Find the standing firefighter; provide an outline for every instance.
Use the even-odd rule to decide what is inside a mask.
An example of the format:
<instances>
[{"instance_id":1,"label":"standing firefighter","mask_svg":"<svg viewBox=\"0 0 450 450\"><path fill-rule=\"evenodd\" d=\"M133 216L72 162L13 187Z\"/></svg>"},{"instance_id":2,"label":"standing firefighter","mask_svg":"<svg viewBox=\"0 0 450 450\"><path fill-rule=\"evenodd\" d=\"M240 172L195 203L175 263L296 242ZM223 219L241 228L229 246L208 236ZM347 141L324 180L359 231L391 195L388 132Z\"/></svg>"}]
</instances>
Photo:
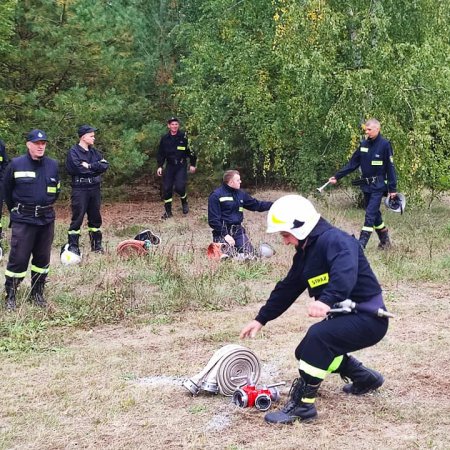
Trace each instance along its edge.
<instances>
[{"instance_id":1,"label":"standing firefighter","mask_svg":"<svg viewBox=\"0 0 450 450\"><path fill-rule=\"evenodd\" d=\"M363 177L351 183L359 186L363 192L366 211L364 225L361 231L359 239L361 246L365 248L375 228L379 238L379 248L384 249L390 247L390 241L388 230L383 221L380 209L381 199L388 191L388 196L394 199L397 195L397 178L393 158L392 144L380 134L380 122L375 119L370 119L365 124L366 139L362 141L347 164L333 176L328 179L331 184L336 184L338 180L360 167Z\"/></svg>"},{"instance_id":2,"label":"standing firefighter","mask_svg":"<svg viewBox=\"0 0 450 450\"><path fill-rule=\"evenodd\" d=\"M276 284L266 303L254 319L241 330L240 338L253 337L269 321L277 318L289 308L302 292L308 289L309 295L315 298L308 306L308 315L323 320L311 326L294 352L299 364L299 376L292 385L288 402L281 411L266 413L265 420L270 423L286 424L298 420L310 420L318 415L314 404L320 385L329 373L339 373L342 378L352 380L343 389L347 394L362 395L379 387L385 382L381 374L368 368L348 353L374 345L384 337L388 328L388 318L378 316L385 311L381 288L357 240L325 221L306 198L296 195L288 195L276 200L268 212L268 233L279 232L285 245L294 245L296 250L291 268L285 278ZM355 303L357 312L328 314L330 307L349 298Z\"/></svg>"},{"instance_id":3,"label":"standing firefighter","mask_svg":"<svg viewBox=\"0 0 450 450\"><path fill-rule=\"evenodd\" d=\"M103 253L102 242L102 233L101 231L102 219L100 211L101 203L101 175L108 169L109 164L103 157L94 147L96 128L88 125L83 125L78 128L79 143L74 145L69 151L66 160L66 168L68 172L72 177L72 193L71 197L72 217L68 232L68 237L69 251L80 255L79 244L79 240L81 233L81 228L85 214L87 214L91 250L99 253Z\"/></svg>"},{"instance_id":4,"label":"standing firefighter","mask_svg":"<svg viewBox=\"0 0 450 450\"><path fill-rule=\"evenodd\" d=\"M44 156L48 137L45 132L37 129L28 132L26 145L28 150L25 155L13 158L5 173L4 180L4 187L5 201L10 212L10 219L12 228L11 247L8 264L5 272L6 308L13 311L16 307L16 292L18 286L25 276L31 255L31 297L35 304L45 308L44 287L49 268L51 248L53 240L55 215L53 204L56 200L60 190L60 186L57 161Z\"/></svg>"},{"instance_id":5,"label":"standing firefighter","mask_svg":"<svg viewBox=\"0 0 450 450\"><path fill-rule=\"evenodd\" d=\"M164 214L161 219L167 219L172 217L173 188L181 198L182 210L183 214L188 214L189 210L186 191L187 175L187 161L189 158L189 172L193 174L196 170L196 155L189 149L188 140L186 133L179 130L179 121L176 117L172 117L166 122L169 132L162 136L159 145L157 156L157 176L163 176ZM165 170L163 175L163 167L166 162Z\"/></svg>"},{"instance_id":6,"label":"standing firefighter","mask_svg":"<svg viewBox=\"0 0 450 450\"><path fill-rule=\"evenodd\" d=\"M4 172L9 162L6 152L6 148L4 142L0 139L0 249L1 247L1 241L3 238L3 231L1 219L2 219L3 204L4 200L3 180Z\"/></svg>"}]
</instances>

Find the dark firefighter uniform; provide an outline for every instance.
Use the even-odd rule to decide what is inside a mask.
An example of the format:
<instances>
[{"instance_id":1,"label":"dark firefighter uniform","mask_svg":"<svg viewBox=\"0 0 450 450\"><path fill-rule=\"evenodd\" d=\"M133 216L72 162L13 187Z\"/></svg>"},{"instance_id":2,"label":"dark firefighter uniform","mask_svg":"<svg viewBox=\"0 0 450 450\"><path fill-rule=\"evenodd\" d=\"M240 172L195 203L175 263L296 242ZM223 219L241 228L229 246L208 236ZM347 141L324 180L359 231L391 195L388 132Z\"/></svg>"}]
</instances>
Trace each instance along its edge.
<instances>
[{"instance_id":1,"label":"dark firefighter uniform","mask_svg":"<svg viewBox=\"0 0 450 450\"><path fill-rule=\"evenodd\" d=\"M212 228L213 242L218 242L225 243L224 237L228 234L235 240L235 248L240 253L253 253L253 248L244 228L242 224L244 218L243 211L245 209L252 211L261 212L268 211L273 203L269 201L259 201L244 191L239 189L235 189L224 183L210 194L208 201L208 224Z\"/></svg>"},{"instance_id":2,"label":"dark firefighter uniform","mask_svg":"<svg viewBox=\"0 0 450 450\"><path fill-rule=\"evenodd\" d=\"M92 251L97 252L102 252L102 234L101 230L102 220L100 209L101 207L101 175L108 169L109 164L103 157L101 153L91 145L87 151L80 144L75 144L69 151L66 160L66 167L67 171L72 177L71 185L72 189L71 198L72 217L68 232L68 242L70 251L80 254L79 245L79 240L81 233L81 228L85 214L87 214L88 224L88 229ZM96 131L98 129L88 126L81 126L78 131L80 138L85 134ZM84 167L83 163L87 164L88 168Z\"/></svg>"},{"instance_id":3,"label":"dark firefighter uniform","mask_svg":"<svg viewBox=\"0 0 450 450\"><path fill-rule=\"evenodd\" d=\"M349 298L359 305L363 305L365 310L376 311L380 308L385 309L382 297L382 290L357 240L346 233L334 227L321 217L318 223L308 237L297 246L292 266L286 277L276 285L265 305L260 310L255 319L263 325L279 316L289 308L302 292L308 289L309 295L331 307L336 303ZM311 326L295 351L295 355L299 362L300 377L310 386L314 386L302 401L313 403L319 385L329 373L336 372L355 380L362 371L360 362L346 354L374 345L384 337L388 328L388 319L379 317L375 313L359 312L332 316Z\"/></svg>"},{"instance_id":4,"label":"dark firefighter uniform","mask_svg":"<svg viewBox=\"0 0 450 450\"><path fill-rule=\"evenodd\" d=\"M357 149L353 154L348 164L334 175L337 180L354 171L359 167L361 168L362 176L359 180L354 181L353 185L359 185L364 195L365 207L365 219L360 239L364 248L375 228L380 239L380 247L384 246L388 239L387 229L383 221L380 206L382 198L387 192L396 192L397 186L397 177L393 159L393 151L390 142L379 133L376 138L363 140Z\"/></svg>"},{"instance_id":5,"label":"dark firefighter uniform","mask_svg":"<svg viewBox=\"0 0 450 450\"><path fill-rule=\"evenodd\" d=\"M165 212L164 218L172 217L173 188L180 197L184 214L188 213L187 193L186 192L188 159L191 166L195 167L197 160L195 153L190 150L186 133L179 130L174 136L169 132L162 136L159 145L157 155L157 163L158 167L162 167L166 164L163 176L163 192Z\"/></svg>"},{"instance_id":6,"label":"dark firefighter uniform","mask_svg":"<svg viewBox=\"0 0 450 450\"><path fill-rule=\"evenodd\" d=\"M3 236L2 221L1 223L2 215L4 198L3 185L3 180L4 172L9 162L6 152L6 148L4 142L0 139L0 241Z\"/></svg>"},{"instance_id":7,"label":"dark firefighter uniform","mask_svg":"<svg viewBox=\"0 0 450 450\"><path fill-rule=\"evenodd\" d=\"M60 184L57 161L44 156L37 160L32 159L28 151L25 155L13 158L5 172L4 179L4 189L5 201L9 211L12 230L10 255L5 273L6 304L9 309L15 309L15 298L17 287L25 277L29 261L32 255L31 268L31 296L39 306L45 306L43 292L46 278L49 271L50 256L54 233L55 212L53 206L60 192ZM45 133L39 130L33 130L29 135L29 140L33 139L34 135L42 140L47 141Z\"/></svg>"}]
</instances>

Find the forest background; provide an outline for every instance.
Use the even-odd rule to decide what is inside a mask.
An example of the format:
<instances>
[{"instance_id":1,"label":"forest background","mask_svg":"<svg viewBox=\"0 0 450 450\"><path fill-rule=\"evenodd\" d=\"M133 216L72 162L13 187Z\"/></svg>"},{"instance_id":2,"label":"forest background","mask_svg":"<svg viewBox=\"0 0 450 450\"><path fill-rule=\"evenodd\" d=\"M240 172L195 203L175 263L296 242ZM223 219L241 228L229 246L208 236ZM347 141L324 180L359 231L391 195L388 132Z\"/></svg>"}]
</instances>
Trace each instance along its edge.
<instances>
[{"instance_id":1,"label":"forest background","mask_svg":"<svg viewBox=\"0 0 450 450\"><path fill-rule=\"evenodd\" d=\"M443 0L334 0L1 0L0 15L0 136L6 143L11 157L24 152L24 133L34 127L46 130L50 137L48 153L62 162L69 147L77 140L76 127L85 122L99 127L97 145L112 165L105 181L110 187L141 179L156 169L155 153L168 116L177 115L188 133L193 150L198 154L200 171L196 179L199 186L216 185L223 168L240 168L252 185L289 186L306 191L326 179L347 160L364 133L361 126L368 117L377 117L383 125L382 133L392 141L402 190L412 199L421 199L424 187L433 197L450 188L449 164L450 110L450 4Z\"/></svg>"}]
</instances>

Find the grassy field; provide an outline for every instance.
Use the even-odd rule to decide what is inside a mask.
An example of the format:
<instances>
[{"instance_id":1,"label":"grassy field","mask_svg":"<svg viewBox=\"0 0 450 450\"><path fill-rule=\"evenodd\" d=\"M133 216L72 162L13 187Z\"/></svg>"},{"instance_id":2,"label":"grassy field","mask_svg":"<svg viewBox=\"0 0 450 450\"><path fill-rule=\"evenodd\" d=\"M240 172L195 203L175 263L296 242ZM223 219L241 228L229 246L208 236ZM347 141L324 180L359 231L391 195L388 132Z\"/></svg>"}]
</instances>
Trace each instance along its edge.
<instances>
[{"instance_id":1,"label":"grassy field","mask_svg":"<svg viewBox=\"0 0 450 450\"><path fill-rule=\"evenodd\" d=\"M0 401L0 449L231 449L448 449L450 424L450 383L447 371L450 364L450 201L446 197L429 209L408 209L404 215L385 213L394 245L390 251L377 251L375 238L370 242L366 253L383 286L387 308L396 315L384 340L378 345L358 353L358 357L384 374L386 382L379 392L360 398L346 396L341 390L343 382L336 374L323 383L317 403L319 418L314 423L280 427L266 426L262 413L254 409L238 409L227 397L202 394L193 398L181 385L182 380L199 372L217 349L231 342L249 347L258 355L262 365L261 382L288 382L282 390L282 403L298 370L293 351L313 320L306 315L307 297L304 293L287 313L265 327L256 340L239 341L239 329L254 317L278 279L284 276L291 264L293 248L282 246L279 237L265 234L265 214L247 212L245 223L254 243L270 242L278 253L271 259L249 262L210 262L204 255L211 236L206 220L206 199L191 200L191 214L184 218L175 203L175 218L161 223L161 203L118 203L104 206L104 230L107 255L89 254L86 232L82 235L84 254L82 266L67 268L59 264L59 247L65 242L69 210L62 205L59 212L50 279L46 293L51 307L44 312L27 303L29 279L21 285L18 311L13 314L0 310ZM364 211L354 208L349 193L332 191L314 202L327 220L351 233L359 233ZM114 254L117 243L148 227L162 236L162 244L147 257L123 261ZM274 200L284 193L270 190L256 193L257 198Z\"/></svg>"}]
</instances>

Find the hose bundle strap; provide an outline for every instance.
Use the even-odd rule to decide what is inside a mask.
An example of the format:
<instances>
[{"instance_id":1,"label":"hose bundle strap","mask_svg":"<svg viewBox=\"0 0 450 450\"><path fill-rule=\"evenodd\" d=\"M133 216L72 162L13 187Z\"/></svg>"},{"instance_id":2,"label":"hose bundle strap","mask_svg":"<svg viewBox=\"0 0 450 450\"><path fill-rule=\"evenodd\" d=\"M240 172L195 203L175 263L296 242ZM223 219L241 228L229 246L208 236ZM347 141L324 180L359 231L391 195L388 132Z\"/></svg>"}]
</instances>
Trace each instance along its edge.
<instances>
[{"instance_id":1,"label":"hose bundle strap","mask_svg":"<svg viewBox=\"0 0 450 450\"><path fill-rule=\"evenodd\" d=\"M194 395L197 395L202 390L214 393L220 393L226 396L232 396L235 390L242 385L242 377L246 377L250 378L253 374L256 383L259 378L261 370L259 361L255 354L247 348L239 345L229 344L216 351L203 370L191 378L184 381L182 385Z\"/></svg>"}]
</instances>

